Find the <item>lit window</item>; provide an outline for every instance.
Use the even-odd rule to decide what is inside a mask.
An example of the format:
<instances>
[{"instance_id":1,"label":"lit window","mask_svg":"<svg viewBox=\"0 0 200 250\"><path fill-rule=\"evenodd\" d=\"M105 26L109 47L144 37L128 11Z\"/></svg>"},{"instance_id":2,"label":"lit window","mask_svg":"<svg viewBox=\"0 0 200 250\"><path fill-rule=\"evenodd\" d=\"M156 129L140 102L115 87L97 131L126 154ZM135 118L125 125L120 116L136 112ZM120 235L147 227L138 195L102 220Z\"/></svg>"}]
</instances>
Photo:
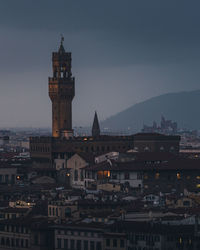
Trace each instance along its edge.
<instances>
[{"instance_id":1,"label":"lit window","mask_svg":"<svg viewBox=\"0 0 200 250\"><path fill-rule=\"evenodd\" d=\"M200 188L200 184L197 184L196 187L199 188Z\"/></svg>"},{"instance_id":2,"label":"lit window","mask_svg":"<svg viewBox=\"0 0 200 250\"><path fill-rule=\"evenodd\" d=\"M200 179L200 176L196 176L196 179Z\"/></svg>"},{"instance_id":3,"label":"lit window","mask_svg":"<svg viewBox=\"0 0 200 250\"><path fill-rule=\"evenodd\" d=\"M159 179L160 175L160 173L156 173L155 175L155 179Z\"/></svg>"},{"instance_id":4,"label":"lit window","mask_svg":"<svg viewBox=\"0 0 200 250\"><path fill-rule=\"evenodd\" d=\"M177 173L177 179L181 179L181 177L180 173Z\"/></svg>"}]
</instances>

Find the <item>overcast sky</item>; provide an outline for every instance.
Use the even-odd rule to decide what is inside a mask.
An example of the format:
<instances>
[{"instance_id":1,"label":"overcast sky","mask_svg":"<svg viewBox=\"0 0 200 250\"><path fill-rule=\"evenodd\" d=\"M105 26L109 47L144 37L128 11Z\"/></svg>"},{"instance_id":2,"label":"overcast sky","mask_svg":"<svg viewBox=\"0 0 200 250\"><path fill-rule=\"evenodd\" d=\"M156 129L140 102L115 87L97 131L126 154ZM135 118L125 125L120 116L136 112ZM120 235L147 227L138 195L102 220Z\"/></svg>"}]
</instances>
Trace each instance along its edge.
<instances>
[{"instance_id":1,"label":"overcast sky","mask_svg":"<svg viewBox=\"0 0 200 250\"><path fill-rule=\"evenodd\" d=\"M72 70L76 80L76 93L73 103L73 126L80 126L91 125L95 109L102 120L136 103L160 94L188 90L200 89L200 0L169 0L165 1L157 0L52 0L0 0L0 7L0 107L0 127L28 126L37 127L51 127L51 103L48 96L48 76L52 76L51 65L51 53L59 48L60 34L64 35L65 39L64 43L65 49L72 52Z\"/></svg>"}]
</instances>

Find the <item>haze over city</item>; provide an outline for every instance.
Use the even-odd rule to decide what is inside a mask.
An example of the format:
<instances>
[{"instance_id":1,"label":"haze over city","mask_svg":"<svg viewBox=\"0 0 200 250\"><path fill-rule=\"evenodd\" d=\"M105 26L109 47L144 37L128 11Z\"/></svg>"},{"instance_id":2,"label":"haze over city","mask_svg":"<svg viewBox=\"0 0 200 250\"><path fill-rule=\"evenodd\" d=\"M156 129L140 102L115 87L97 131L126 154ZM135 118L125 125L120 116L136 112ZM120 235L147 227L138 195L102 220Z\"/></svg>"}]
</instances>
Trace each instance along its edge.
<instances>
[{"instance_id":1,"label":"haze over city","mask_svg":"<svg viewBox=\"0 0 200 250\"><path fill-rule=\"evenodd\" d=\"M23 127L27 126L38 127L51 127L51 104L47 93L48 83L48 77L52 75L51 52L58 50L61 32L65 38L64 44L67 51L72 51L72 72L76 80L76 95L73 102L73 126L80 126L91 125L95 110L97 110L99 119L102 120L136 103L160 94L185 90L199 89L200 75L199 71L200 61L200 34L199 30L200 18L199 13L200 3L196 1L189 2L182 0L170 0L162 2L154 0L134 1L130 0L122 1L115 0L105 1L83 0L71 1L61 0L57 1L47 0L40 1L26 0L13 1L9 0L1 0L0 21L1 33L0 48L1 52L0 65L1 82L0 87L0 101L1 127Z\"/></svg>"}]
</instances>

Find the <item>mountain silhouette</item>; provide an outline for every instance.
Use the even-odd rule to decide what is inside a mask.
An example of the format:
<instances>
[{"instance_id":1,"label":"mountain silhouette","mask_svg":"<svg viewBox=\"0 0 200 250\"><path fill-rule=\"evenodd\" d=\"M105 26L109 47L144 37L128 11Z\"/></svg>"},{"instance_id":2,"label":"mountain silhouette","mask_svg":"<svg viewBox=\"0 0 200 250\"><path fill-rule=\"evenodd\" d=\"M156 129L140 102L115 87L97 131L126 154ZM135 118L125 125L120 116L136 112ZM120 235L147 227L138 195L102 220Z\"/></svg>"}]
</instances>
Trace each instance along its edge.
<instances>
[{"instance_id":1,"label":"mountain silhouette","mask_svg":"<svg viewBox=\"0 0 200 250\"><path fill-rule=\"evenodd\" d=\"M116 114L101 122L101 128L107 128L118 131L123 130L127 130L128 128L132 131L140 131L143 127L143 125L152 125L154 120L159 122L162 114L166 119L174 121L178 123L178 128L195 129L200 129L200 90L196 90L194 91L171 93L165 94L151 98L145 101L138 103L123 111Z\"/></svg>"}]
</instances>

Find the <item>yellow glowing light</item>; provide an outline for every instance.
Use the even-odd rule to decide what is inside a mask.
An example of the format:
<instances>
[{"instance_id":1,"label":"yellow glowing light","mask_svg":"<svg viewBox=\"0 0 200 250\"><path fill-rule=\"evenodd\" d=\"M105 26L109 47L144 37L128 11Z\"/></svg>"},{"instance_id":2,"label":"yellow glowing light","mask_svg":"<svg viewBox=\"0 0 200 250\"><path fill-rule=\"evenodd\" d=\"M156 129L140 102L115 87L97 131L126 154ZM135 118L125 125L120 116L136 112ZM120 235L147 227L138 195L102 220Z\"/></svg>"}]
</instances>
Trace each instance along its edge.
<instances>
[{"instance_id":1,"label":"yellow glowing light","mask_svg":"<svg viewBox=\"0 0 200 250\"><path fill-rule=\"evenodd\" d=\"M196 179L200 179L200 176L196 176Z\"/></svg>"},{"instance_id":2,"label":"yellow glowing light","mask_svg":"<svg viewBox=\"0 0 200 250\"><path fill-rule=\"evenodd\" d=\"M200 188L200 184L197 184L196 187L199 188Z\"/></svg>"},{"instance_id":3,"label":"yellow glowing light","mask_svg":"<svg viewBox=\"0 0 200 250\"><path fill-rule=\"evenodd\" d=\"M181 179L181 177L180 173L177 173L177 179Z\"/></svg>"},{"instance_id":4,"label":"yellow glowing light","mask_svg":"<svg viewBox=\"0 0 200 250\"><path fill-rule=\"evenodd\" d=\"M65 175L68 177L71 175L68 173Z\"/></svg>"},{"instance_id":5,"label":"yellow glowing light","mask_svg":"<svg viewBox=\"0 0 200 250\"><path fill-rule=\"evenodd\" d=\"M18 181L20 178L20 176L17 176Z\"/></svg>"},{"instance_id":6,"label":"yellow glowing light","mask_svg":"<svg viewBox=\"0 0 200 250\"><path fill-rule=\"evenodd\" d=\"M89 139L85 138L82 140L86 141Z\"/></svg>"},{"instance_id":7,"label":"yellow glowing light","mask_svg":"<svg viewBox=\"0 0 200 250\"><path fill-rule=\"evenodd\" d=\"M160 173L156 173L155 175L155 179L159 179L160 175Z\"/></svg>"}]
</instances>

